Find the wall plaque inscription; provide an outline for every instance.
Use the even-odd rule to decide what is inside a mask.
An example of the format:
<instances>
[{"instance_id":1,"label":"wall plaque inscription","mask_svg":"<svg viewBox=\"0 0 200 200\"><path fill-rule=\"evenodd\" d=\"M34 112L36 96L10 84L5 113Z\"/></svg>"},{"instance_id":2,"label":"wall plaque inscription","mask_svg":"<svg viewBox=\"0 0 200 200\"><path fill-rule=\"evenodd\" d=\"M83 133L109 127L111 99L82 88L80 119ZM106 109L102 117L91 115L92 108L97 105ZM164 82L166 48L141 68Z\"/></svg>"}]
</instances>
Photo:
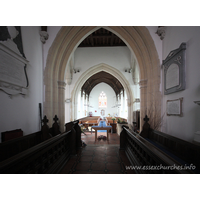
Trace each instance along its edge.
<instances>
[{"instance_id":1,"label":"wall plaque inscription","mask_svg":"<svg viewBox=\"0 0 200 200\"><path fill-rule=\"evenodd\" d=\"M167 100L167 115L170 116L172 115L177 116L182 116L182 104L183 98L178 98L180 99L171 100Z\"/></svg>"},{"instance_id":2,"label":"wall plaque inscription","mask_svg":"<svg viewBox=\"0 0 200 200\"><path fill-rule=\"evenodd\" d=\"M173 64L170 65L166 73L166 89L169 89L175 87L179 85L179 69L178 65L177 65L173 63Z\"/></svg>"},{"instance_id":3,"label":"wall plaque inscription","mask_svg":"<svg viewBox=\"0 0 200 200\"><path fill-rule=\"evenodd\" d=\"M28 80L26 72L26 67L28 63L28 62L24 56L24 55L21 48L19 49L18 45L15 43L12 37L16 37L20 33L16 29L12 27L10 28L2 27L4 28L0 28L5 32L7 31L7 33L3 36L9 35L10 32L10 37L6 38L4 37L3 40L1 36L0 40L0 90L4 91L6 93L11 97L13 95L21 94L23 95L27 94L28 84Z\"/></svg>"},{"instance_id":4,"label":"wall plaque inscription","mask_svg":"<svg viewBox=\"0 0 200 200\"><path fill-rule=\"evenodd\" d=\"M186 43L182 43L178 49L171 51L165 60L163 60L164 72L164 93L165 95L183 90L185 89L185 57Z\"/></svg>"}]
</instances>

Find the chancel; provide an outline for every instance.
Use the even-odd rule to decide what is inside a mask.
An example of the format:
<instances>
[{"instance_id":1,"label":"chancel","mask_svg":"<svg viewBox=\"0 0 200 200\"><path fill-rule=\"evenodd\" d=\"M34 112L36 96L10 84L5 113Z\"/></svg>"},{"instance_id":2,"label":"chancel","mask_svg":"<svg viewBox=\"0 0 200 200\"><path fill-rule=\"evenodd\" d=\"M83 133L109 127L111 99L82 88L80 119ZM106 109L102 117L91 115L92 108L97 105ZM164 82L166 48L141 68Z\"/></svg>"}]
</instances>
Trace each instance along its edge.
<instances>
[{"instance_id":1,"label":"chancel","mask_svg":"<svg viewBox=\"0 0 200 200\"><path fill-rule=\"evenodd\" d=\"M199 137L200 127L199 119L200 113L199 101L200 101L199 57L198 53L200 49L200 27L193 26L63 26L0 26L0 97L1 101L0 130L1 135L0 144L0 174L19 174L56 174L114 174L156 173L193 174L200 173L200 141ZM151 170L146 166L152 166Z\"/></svg>"}]
</instances>

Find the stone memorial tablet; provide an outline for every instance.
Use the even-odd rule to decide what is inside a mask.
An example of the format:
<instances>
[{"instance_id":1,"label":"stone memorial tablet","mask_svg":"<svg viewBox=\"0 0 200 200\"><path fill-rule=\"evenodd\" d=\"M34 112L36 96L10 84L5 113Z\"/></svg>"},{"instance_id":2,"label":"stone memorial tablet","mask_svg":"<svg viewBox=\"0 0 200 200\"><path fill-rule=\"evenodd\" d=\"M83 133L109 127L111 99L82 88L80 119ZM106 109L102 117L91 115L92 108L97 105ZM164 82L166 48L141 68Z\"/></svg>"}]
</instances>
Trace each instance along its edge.
<instances>
[{"instance_id":1,"label":"stone memorial tablet","mask_svg":"<svg viewBox=\"0 0 200 200\"><path fill-rule=\"evenodd\" d=\"M172 100L168 100L167 103L167 115L169 116L173 115L178 116L182 116L182 104L183 98L179 98L181 99Z\"/></svg>"},{"instance_id":2,"label":"stone memorial tablet","mask_svg":"<svg viewBox=\"0 0 200 200\"><path fill-rule=\"evenodd\" d=\"M164 72L164 93L165 95L183 90L185 89L185 56L186 44L184 43L182 43L178 49L171 51L165 60L163 60Z\"/></svg>"},{"instance_id":3,"label":"stone memorial tablet","mask_svg":"<svg viewBox=\"0 0 200 200\"><path fill-rule=\"evenodd\" d=\"M15 39L19 34L20 30L18 26L18 30L14 27L1 27L1 30L3 34L0 35L0 84L0 90L4 91L6 93L10 96L18 94L22 94L23 95L27 94L28 82L28 80L26 72L26 67L28 63L28 62L24 56L22 48L22 44L18 44L19 42L16 43Z\"/></svg>"},{"instance_id":4,"label":"stone memorial tablet","mask_svg":"<svg viewBox=\"0 0 200 200\"><path fill-rule=\"evenodd\" d=\"M179 85L179 67L178 65L173 63L174 64L171 64L168 68L167 72L166 73L166 89L169 89L175 87Z\"/></svg>"}]
</instances>

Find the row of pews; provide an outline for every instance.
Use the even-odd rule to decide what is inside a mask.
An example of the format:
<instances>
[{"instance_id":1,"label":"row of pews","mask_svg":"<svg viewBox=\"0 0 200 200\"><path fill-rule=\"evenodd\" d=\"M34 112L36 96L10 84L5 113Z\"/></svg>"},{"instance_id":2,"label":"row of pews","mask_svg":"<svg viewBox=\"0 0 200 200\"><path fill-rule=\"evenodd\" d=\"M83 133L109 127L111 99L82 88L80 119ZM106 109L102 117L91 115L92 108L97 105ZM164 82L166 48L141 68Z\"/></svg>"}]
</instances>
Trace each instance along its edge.
<instances>
[{"instance_id":1,"label":"row of pews","mask_svg":"<svg viewBox=\"0 0 200 200\"><path fill-rule=\"evenodd\" d=\"M123 121L127 122L127 119L119 117L115 117L115 121L113 122L113 119L112 121L113 117L106 117L106 122L108 123L117 123L117 122L119 118L122 122Z\"/></svg>"},{"instance_id":2,"label":"row of pews","mask_svg":"<svg viewBox=\"0 0 200 200\"><path fill-rule=\"evenodd\" d=\"M81 136L81 129L79 125L79 120L74 121L65 124L65 133L60 133L57 116L54 117L54 122L51 128L47 127L48 120L45 116L42 121L43 125L40 131L4 142L0 144L0 174L53 174L58 173L69 160L71 156L76 155L79 149L82 145ZM145 121L142 132L139 134L130 129L125 124L122 128L120 136L120 150L124 150L131 164L132 169L137 173L172 174L172 173L179 174L193 174L200 173L200 146L174 137L158 131L152 130L148 122L147 117L145 117Z\"/></svg>"},{"instance_id":3,"label":"row of pews","mask_svg":"<svg viewBox=\"0 0 200 200\"><path fill-rule=\"evenodd\" d=\"M101 118L100 116L95 116L91 117L87 117L81 118L79 119L79 123L83 125L86 129L87 131L88 129L88 127L94 126L98 126L99 122L100 122ZM110 125L111 127L112 125L112 133L116 133L117 131L117 122L119 118L122 121L128 122L126 121L128 120L123 118L117 117L114 118L117 120L113 121L112 118L113 117L106 117L105 119L106 123Z\"/></svg>"},{"instance_id":4,"label":"row of pews","mask_svg":"<svg viewBox=\"0 0 200 200\"><path fill-rule=\"evenodd\" d=\"M79 124L81 124L88 130L89 125L90 127L93 126L98 125L100 120L101 120L100 116L94 116L92 117L88 117L80 118L79 120Z\"/></svg>"},{"instance_id":5,"label":"row of pews","mask_svg":"<svg viewBox=\"0 0 200 200\"><path fill-rule=\"evenodd\" d=\"M118 117L115 117L116 120L114 121L113 122L112 117L106 117L105 119L107 124L110 124L112 127L112 133L116 133L120 134L121 131L118 125L117 126L118 122L117 124L119 118L121 121L127 122L127 119Z\"/></svg>"},{"instance_id":6,"label":"row of pews","mask_svg":"<svg viewBox=\"0 0 200 200\"><path fill-rule=\"evenodd\" d=\"M180 139L158 131L151 129L146 116L144 120L145 121L142 132L140 134L136 133L128 128L128 126L123 126L123 129L120 135L120 149L124 150L133 168L136 173L144 173L153 174L151 173L160 174L196 174L200 174L200 146Z\"/></svg>"},{"instance_id":7,"label":"row of pews","mask_svg":"<svg viewBox=\"0 0 200 200\"><path fill-rule=\"evenodd\" d=\"M65 124L65 132L61 134L59 128L58 119L56 115L53 124L51 128L47 125L48 121L46 115L42 121L43 125L41 131L17 138L6 142L0 143L0 174L46 174L59 173L63 166L67 163L71 156L76 155L78 150L82 146L81 135L81 130L79 126L79 121L75 121L71 122Z\"/></svg>"}]
</instances>

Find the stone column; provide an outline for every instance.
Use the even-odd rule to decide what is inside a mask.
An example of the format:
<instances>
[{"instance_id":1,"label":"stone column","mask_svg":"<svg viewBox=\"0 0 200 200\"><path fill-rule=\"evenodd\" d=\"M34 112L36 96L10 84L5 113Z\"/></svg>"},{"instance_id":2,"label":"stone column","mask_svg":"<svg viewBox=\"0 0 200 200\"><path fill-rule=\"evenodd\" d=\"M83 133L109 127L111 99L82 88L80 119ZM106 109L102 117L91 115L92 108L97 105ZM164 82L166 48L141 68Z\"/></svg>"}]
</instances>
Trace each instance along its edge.
<instances>
[{"instance_id":1,"label":"stone column","mask_svg":"<svg viewBox=\"0 0 200 200\"><path fill-rule=\"evenodd\" d=\"M125 100L126 102L124 91L123 93L123 117L125 117L126 113L126 106L125 108L126 103Z\"/></svg>"},{"instance_id":2,"label":"stone column","mask_svg":"<svg viewBox=\"0 0 200 200\"><path fill-rule=\"evenodd\" d=\"M127 102L128 116L128 123L131 124L132 124L132 120L133 112L131 104L132 105L133 104L129 98L128 97Z\"/></svg>"},{"instance_id":3,"label":"stone column","mask_svg":"<svg viewBox=\"0 0 200 200\"><path fill-rule=\"evenodd\" d=\"M80 118L84 117L83 116L83 91L81 91L80 104Z\"/></svg>"},{"instance_id":4,"label":"stone column","mask_svg":"<svg viewBox=\"0 0 200 200\"><path fill-rule=\"evenodd\" d=\"M121 92L119 95L119 99L118 104L120 104L121 105L119 111L119 116L122 117L122 108L123 110L122 106L121 102L122 104L121 99Z\"/></svg>"},{"instance_id":5,"label":"stone column","mask_svg":"<svg viewBox=\"0 0 200 200\"><path fill-rule=\"evenodd\" d=\"M66 83L63 81L59 81L57 82L58 84L58 102L56 102L58 105L58 113L57 115L60 120L60 128L61 132L64 132L65 116L65 91Z\"/></svg>"},{"instance_id":6,"label":"stone column","mask_svg":"<svg viewBox=\"0 0 200 200\"><path fill-rule=\"evenodd\" d=\"M147 109L147 84L148 80L142 80L139 82L140 88L140 130L141 132L144 123L143 119L145 116Z\"/></svg>"},{"instance_id":7,"label":"stone column","mask_svg":"<svg viewBox=\"0 0 200 200\"><path fill-rule=\"evenodd\" d=\"M118 117L120 117L120 110L118 105L120 101L119 98L119 96L117 96L117 107Z\"/></svg>"},{"instance_id":8,"label":"stone column","mask_svg":"<svg viewBox=\"0 0 200 200\"><path fill-rule=\"evenodd\" d=\"M89 96L87 94L86 99L86 106L87 104L86 109L86 116L88 116L89 108L88 104L89 106Z\"/></svg>"},{"instance_id":9,"label":"stone column","mask_svg":"<svg viewBox=\"0 0 200 200\"><path fill-rule=\"evenodd\" d=\"M87 106L87 97L85 93L84 98L84 108L83 106L84 110L84 117L86 117L87 108L86 104Z\"/></svg>"}]
</instances>

